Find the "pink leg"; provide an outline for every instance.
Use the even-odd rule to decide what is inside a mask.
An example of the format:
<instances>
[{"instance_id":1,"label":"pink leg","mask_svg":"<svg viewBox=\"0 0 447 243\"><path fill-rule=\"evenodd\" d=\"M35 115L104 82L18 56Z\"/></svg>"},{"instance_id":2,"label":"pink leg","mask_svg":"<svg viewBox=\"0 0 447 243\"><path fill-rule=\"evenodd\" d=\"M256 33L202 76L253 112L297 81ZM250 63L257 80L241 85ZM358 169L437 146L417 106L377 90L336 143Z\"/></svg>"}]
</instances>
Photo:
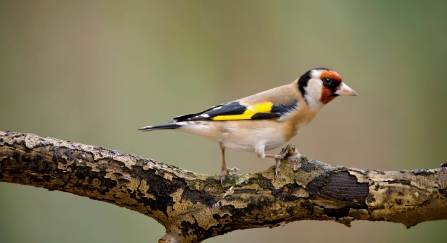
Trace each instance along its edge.
<instances>
[{"instance_id":1,"label":"pink leg","mask_svg":"<svg viewBox=\"0 0 447 243\"><path fill-rule=\"evenodd\" d=\"M279 181L279 178L278 173L280 169L281 159L283 159L287 153L287 151L288 145L287 147L282 149L282 151L278 154L265 154L265 145L259 145L258 147L257 145L255 152L258 156L258 157L263 158L267 157L268 158L274 158L276 163L275 172L276 177Z\"/></svg>"},{"instance_id":2,"label":"pink leg","mask_svg":"<svg viewBox=\"0 0 447 243\"><path fill-rule=\"evenodd\" d=\"M220 173L221 184L223 187L223 180L224 180L226 175L230 175L232 171L233 172L240 172L240 171L237 167L229 168L226 166L225 157L225 147L221 146L223 145L221 143L220 146L222 154L221 175Z\"/></svg>"},{"instance_id":3,"label":"pink leg","mask_svg":"<svg viewBox=\"0 0 447 243\"><path fill-rule=\"evenodd\" d=\"M285 155L286 154L275 154L277 155L271 154L265 154L265 157L270 158L274 158L276 163L275 172L276 177L279 181L280 180L279 178L278 173L280 169L281 159L283 159Z\"/></svg>"}]
</instances>

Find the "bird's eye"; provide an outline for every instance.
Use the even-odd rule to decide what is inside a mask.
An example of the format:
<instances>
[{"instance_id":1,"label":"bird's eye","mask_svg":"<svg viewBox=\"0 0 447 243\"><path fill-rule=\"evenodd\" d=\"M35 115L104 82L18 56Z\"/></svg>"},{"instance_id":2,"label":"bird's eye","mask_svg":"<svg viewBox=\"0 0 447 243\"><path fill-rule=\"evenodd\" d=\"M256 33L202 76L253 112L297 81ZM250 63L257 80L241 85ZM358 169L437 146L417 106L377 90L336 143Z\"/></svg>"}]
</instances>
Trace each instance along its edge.
<instances>
[{"instance_id":1,"label":"bird's eye","mask_svg":"<svg viewBox=\"0 0 447 243\"><path fill-rule=\"evenodd\" d=\"M322 80L324 85L329 86L333 85L333 80L330 80L332 79L325 77L327 78L323 78Z\"/></svg>"}]
</instances>

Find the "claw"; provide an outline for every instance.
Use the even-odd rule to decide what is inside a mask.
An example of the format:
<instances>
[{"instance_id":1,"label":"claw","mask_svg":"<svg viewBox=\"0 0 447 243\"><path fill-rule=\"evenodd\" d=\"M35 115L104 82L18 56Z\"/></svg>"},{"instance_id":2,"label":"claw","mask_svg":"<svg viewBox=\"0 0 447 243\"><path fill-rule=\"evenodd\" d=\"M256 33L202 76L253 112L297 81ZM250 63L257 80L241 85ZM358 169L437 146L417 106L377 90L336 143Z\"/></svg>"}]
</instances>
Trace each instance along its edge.
<instances>
[{"instance_id":1,"label":"claw","mask_svg":"<svg viewBox=\"0 0 447 243\"><path fill-rule=\"evenodd\" d=\"M283 159L289 154L291 149L293 149L295 152L295 149L293 145L290 144L283 148L280 153L275 155L271 154L265 154L265 158L266 157L274 158L276 162L275 173L276 178L279 180L280 180L278 173L280 170L280 166L282 158ZM298 153L299 159L301 155Z\"/></svg>"},{"instance_id":2,"label":"claw","mask_svg":"<svg viewBox=\"0 0 447 243\"><path fill-rule=\"evenodd\" d=\"M284 158L286 154L287 148L283 148L281 152L278 154L274 156L276 163L275 174L277 179L280 181L278 174L278 173L280 170L281 159L283 159Z\"/></svg>"},{"instance_id":3,"label":"claw","mask_svg":"<svg viewBox=\"0 0 447 243\"><path fill-rule=\"evenodd\" d=\"M279 167L281 162L279 158L275 158L276 162L275 174L277 179L280 180L278 174L278 173L280 169Z\"/></svg>"},{"instance_id":4,"label":"claw","mask_svg":"<svg viewBox=\"0 0 447 243\"><path fill-rule=\"evenodd\" d=\"M227 174L231 175L231 172L240 172L240 170L236 167L228 168L227 166Z\"/></svg>"},{"instance_id":5,"label":"claw","mask_svg":"<svg viewBox=\"0 0 447 243\"><path fill-rule=\"evenodd\" d=\"M221 184L223 187L223 182L225 178L226 175L231 175L231 172L240 172L240 171L237 167L233 167L231 168L225 167L225 169L221 171L220 180L221 180Z\"/></svg>"}]
</instances>

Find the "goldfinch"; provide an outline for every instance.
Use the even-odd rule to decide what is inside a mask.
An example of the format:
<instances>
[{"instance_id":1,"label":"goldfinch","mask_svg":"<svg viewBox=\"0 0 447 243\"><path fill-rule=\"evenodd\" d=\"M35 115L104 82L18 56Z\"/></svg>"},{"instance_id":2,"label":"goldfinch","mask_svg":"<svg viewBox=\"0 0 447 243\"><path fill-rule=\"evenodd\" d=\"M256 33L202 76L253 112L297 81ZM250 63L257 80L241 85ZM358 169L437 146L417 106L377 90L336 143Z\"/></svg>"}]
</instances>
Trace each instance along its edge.
<instances>
[{"instance_id":1,"label":"goldfinch","mask_svg":"<svg viewBox=\"0 0 447 243\"><path fill-rule=\"evenodd\" d=\"M345 84L338 73L328 68L316 68L306 72L299 78L290 84L278 87L237 100L215 106L198 113L177 116L169 123L143 127L139 130L146 131L172 129L205 137L219 143L222 155L222 160L220 178L222 184L226 175L240 170L235 167L228 169L225 159L225 148L253 152L260 158L273 158L277 161L275 171L277 179L281 159L284 155L266 154L265 151L274 149L282 145L295 136L301 127L312 121L322 107L338 96L357 96L356 92Z\"/></svg>"}]
</instances>

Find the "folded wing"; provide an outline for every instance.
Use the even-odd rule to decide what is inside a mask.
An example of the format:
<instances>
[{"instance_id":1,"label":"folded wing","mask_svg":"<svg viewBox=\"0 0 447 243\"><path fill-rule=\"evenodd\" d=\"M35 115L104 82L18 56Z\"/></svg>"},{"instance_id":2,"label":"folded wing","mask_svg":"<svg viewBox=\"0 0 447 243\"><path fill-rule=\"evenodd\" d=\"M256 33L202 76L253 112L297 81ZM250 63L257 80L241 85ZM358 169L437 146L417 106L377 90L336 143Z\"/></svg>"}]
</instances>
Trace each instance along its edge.
<instances>
[{"instance_id":1,"label":"folded wing","mask_svg":"<svg viewBox=\"0 0 447 243\"><path fill-rule=\"evenodd\" d=\"M285 104L275 105L271 102L265 102L249 105L242 105L239 101L230 102L218 105L201 112L194 114L189 114L176 117L174 118L174 122L187 121L214 120L215 121L242 120L264 119L268 119L279 118L284 115L298 108L298 102L296 101L290 104Z\"/></svg>"}]
</instances>

